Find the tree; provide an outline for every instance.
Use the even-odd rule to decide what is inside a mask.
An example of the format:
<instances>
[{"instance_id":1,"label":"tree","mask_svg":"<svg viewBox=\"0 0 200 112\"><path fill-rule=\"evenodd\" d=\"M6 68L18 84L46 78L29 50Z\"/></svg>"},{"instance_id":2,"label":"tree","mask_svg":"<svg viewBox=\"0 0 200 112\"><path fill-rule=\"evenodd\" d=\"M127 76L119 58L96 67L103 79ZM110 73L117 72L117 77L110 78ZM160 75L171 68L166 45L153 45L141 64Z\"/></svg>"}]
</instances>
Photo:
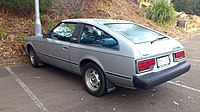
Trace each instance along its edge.
<instances>
[{"instance_id":1,"label":"tree","mask_svg":"<svg viewBox=\"0 0 200 112\"><path fill-rule=\"evenodd\" d=\"M2 8L13 9L17 11L21 11L34 12L34 0L0 0L0 8ZM42 12L45 12L46 11L49 6L50 8L52 4L52 0L40 0L40 8Z\"/></svg>"},{"instance_id":2,"label":"tree","mask_svg":"<svg viewBox=\"0 0 200 112\"><path fill-rule=\"evenodd\" d=\"M175 10L181 12L179 11L184 11L185 13L199 15L200 17L200 0L172 0L172 2L174 5Z\"/></svg>"}]
</instances>

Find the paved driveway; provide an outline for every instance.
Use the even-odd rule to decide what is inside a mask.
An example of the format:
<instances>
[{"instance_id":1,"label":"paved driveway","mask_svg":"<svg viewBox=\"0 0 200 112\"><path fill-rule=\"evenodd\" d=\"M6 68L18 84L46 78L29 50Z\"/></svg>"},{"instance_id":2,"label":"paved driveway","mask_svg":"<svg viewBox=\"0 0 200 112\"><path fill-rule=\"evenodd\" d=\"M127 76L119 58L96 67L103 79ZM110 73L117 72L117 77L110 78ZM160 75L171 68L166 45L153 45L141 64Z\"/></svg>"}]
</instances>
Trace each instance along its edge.
<instances>
[{"instance_id":1,"label":"paved driveway","mask_svg":"<svg viewBox=\"0 0 200 112\"><path fill-rule=\"evenodd\" d=\"M157 91L142 90L140 89L132 90L119 87L117 89L115 92L107 94L105 96L97 98L90 95L85 91L82 82L81 77L75 75L58 69L50 66L47 66L36 69L32 68L29 64L21 65L15 65L3 68L0 68L0 112L174 112L200 112L200 54L200 35L197 35L191 39L180 41L185 47L187 53L188 61L192 66L191 71L173 80L161 85L156 87Z\"/></svg>"}]
</instances>

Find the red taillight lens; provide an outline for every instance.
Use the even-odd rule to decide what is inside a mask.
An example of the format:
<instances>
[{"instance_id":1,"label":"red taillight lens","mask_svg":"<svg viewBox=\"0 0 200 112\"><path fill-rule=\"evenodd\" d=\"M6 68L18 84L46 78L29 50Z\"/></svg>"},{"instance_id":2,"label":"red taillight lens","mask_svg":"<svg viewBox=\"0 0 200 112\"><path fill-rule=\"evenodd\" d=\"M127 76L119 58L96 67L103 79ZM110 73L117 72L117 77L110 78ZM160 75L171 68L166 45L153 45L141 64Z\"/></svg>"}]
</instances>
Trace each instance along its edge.
<instances>
[{"instance_id":1,"label":"red taillight lens","mask_svg":"<svg viewBox=\"0 0 200 112\"><path fill-rule=\"evenodd\" d=\"M179 61L181 59L185 57L185 52L183 51L175 53L174 54L174 61Z\"/></svg>"},{"instance_id":2,"label":"red taillight lens","mask_svg":"<svg viewBox=\"0 0 200 112\"><path fill-rule=\"evenodd\" d=\"M147 59L149 60L139 61L138 64L138 70L139 72L151 69L155 64L155 59Z\"/></svg>"}]
</instances>

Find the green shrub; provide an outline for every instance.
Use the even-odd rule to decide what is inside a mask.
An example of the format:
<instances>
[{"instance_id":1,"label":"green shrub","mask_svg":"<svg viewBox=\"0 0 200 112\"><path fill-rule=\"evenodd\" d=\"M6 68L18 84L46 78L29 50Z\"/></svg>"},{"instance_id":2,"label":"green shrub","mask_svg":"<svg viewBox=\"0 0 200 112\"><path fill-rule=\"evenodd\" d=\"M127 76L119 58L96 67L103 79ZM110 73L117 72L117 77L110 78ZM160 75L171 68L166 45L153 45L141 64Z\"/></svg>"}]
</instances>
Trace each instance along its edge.
<instances>
[{"instance_id":1,"label":"green shrub","mask_svg":"<svg viewBox=\"0 0 200 112\"><path fill-rule=\"evenodd\" d=\"M41 16L41 22L43 27L43 31L45 31L45 33L51 30L57 23L58 22L53 21L50 16L43 14Z\"/></svg>"},{"instance_id":2,"label":"green shrub","mask_svg":"<svg viewBox=\"0 0 200 112\"><path fill-rule=\"evenodd\" d=\"M40 8L41 12L46 12L48 8L50 8L52 5L52 0L40 0Z\"/></svg>"},{"instance_id":3,"label":"green shrub","mask_svg":"<svg viewBox=\"0 0 200 112\"><path fill-rule=\"evenodd\" d=\"M30 29L28 34L26 35L34 35L35 33L34 28L35 22L31 19L27 19L25 22L26 26Z\"/></svg>"},{"instance_id":4,"label":"green shrub","mask_svg":"<svg viewBox=\"0 0 200 112\"><path fill-rule=\"evenodd\" d=\"M168 0L157 0L153 6L148 7L148 11L149 13L148 18L151 19L156 22L159 23L159 24L164 26L173 24L173 22L174 24L176 20L175 11L172 4L169 4Z\"/></svg>"},{"instance_id":5,"label":"green shrub","mask_svg":"<svg viewBox=\"0 0 200 112\"><path fill-rule=\"evenodd\" d=\"M34 25L34 21L30 19L29 18L26 22L27 25L29 26L33 26Z\"/></svg>"},{"instance_id":6,"label":"green shrub","mask_svg":"<svg viewBox=\"0 0 200 112\"><path fill-rule=\"evenodd\" d=\"M5 8L13 9L18 11L22 11L33 12L35 11L34 7L35 9L35 0L0 0L0 8L4 7ZM40 0L40 8L41 12L45 12L48 8L52 6L52 0Z\"/></svg>"},{"instance_id":7,"label":"green shrub","mask_svg":"<svg viewBox=\"0 0 200 112\"><path fill-rule=\"evenodd\" d=\"M50 16L44 14L43 16L42 14L40 18L42 23L46 25L47 24L49 24L47 23L51 21L51 20Z\"/></svg>"},{"instance_id":8,"label":"green shrub","mask_svg":"<svg viewBox=\"0 0 200 112\"><path fill-rule=\"evenodd\" d=\"M5 38L3 37L7 35L7 34L6 30L1 26L0 27L0 38Z\"/></svg>"},{"instance_id":9,"label":"green shrub","mask_svg":"<svg viewBox=\"0 0 200 112\"><path fill-rule=\"evenodd\" d=\"M71 17L71 19L82 18L84 17L84 13L81 11L77 11L73 12L73 13Z\"/></svg>"},{"instance_id":10,"label":"green shrub","mask_svg":"<svg viewBox=\"0 0 200 112\"><path fill-rule=\"evenodd\" d=\"M26 36L24 33L20 32L17 36L17 38L15 38L16 41L20 43L23 41L24 41L24 40Z\"/></svg>"},{"instance_id":11,"label":"green shrub","mask_svg":"<svg viewBox=\"0 0 200 112\"><path fill-rule=\"evenodd\" d=\"M47 15L41 15L41 20L43 31L48 32L50 30L49 26L52 22L51 23L51 18Z\"/></svg>"}]
</instances>

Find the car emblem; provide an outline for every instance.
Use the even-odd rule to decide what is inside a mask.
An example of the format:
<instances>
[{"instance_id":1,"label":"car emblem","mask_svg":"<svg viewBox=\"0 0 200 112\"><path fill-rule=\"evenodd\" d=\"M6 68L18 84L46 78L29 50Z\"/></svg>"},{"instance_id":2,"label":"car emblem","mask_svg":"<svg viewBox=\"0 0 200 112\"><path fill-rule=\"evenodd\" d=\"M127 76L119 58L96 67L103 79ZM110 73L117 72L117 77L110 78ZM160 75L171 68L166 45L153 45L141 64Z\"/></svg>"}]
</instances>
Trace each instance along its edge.
<instances>
[{"instance_id":1,"label":"car emblem","mask_svg":"<svg viewBox=\"0 0 200 112\"><path fill-rule=\"evenodd\" d=\"M180 49L179 45L178 47L174 47L173 50L175 50Z\"/></svg>"},{"instance_id":2,"label":"car emblem","mask_svg":"<svg viewBox=\"0 0 200 112\"><path fill-rule=\"evenodd\" d=\"M144 56L148 56L150 54L141 54Z\"/></svg>"}]
</instances>

